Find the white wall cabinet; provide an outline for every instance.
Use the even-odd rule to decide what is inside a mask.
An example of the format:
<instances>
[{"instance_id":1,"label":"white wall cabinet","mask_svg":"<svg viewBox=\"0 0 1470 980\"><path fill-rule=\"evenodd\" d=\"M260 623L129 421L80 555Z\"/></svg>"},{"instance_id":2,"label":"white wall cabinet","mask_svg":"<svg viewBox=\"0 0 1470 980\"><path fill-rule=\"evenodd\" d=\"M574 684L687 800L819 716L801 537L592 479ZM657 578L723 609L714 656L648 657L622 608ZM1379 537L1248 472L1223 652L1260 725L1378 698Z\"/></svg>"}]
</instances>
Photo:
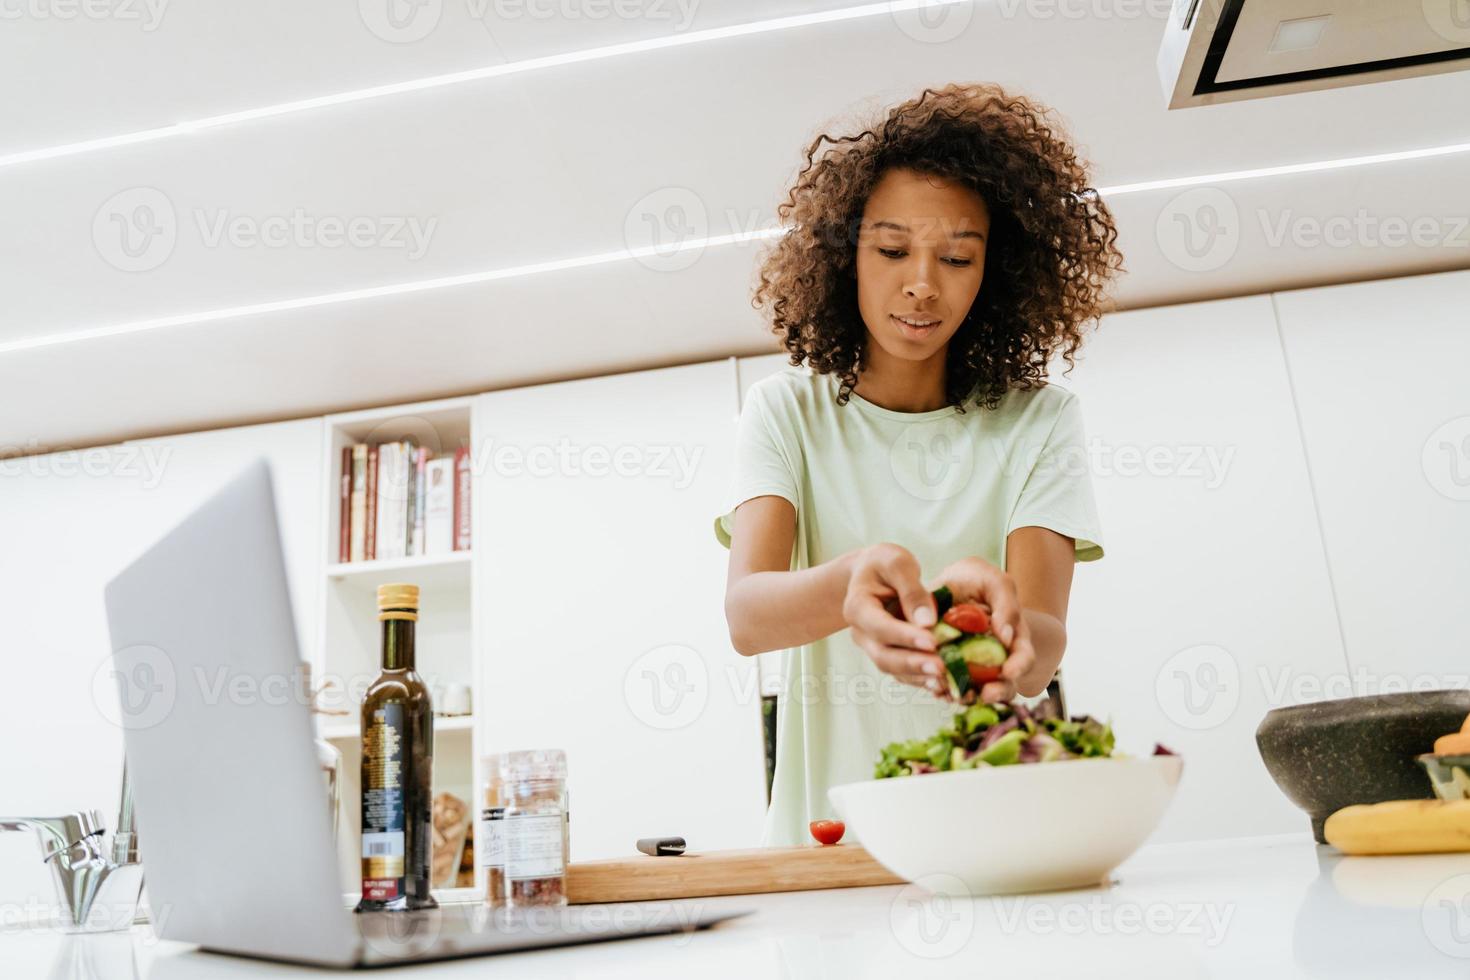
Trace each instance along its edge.
<instances>
[{"instance_id":1,"label":"white wall cabinet","mask_svg":"<svg viewBox=\"0 0 1470 980\"><path fill-rule=\"evenodd\" d=\"M320 418L153 439L75 452L7 460L0 467L0 533L6 559L0 563L0 606L9 634L6 665L13 688L33 693L10 704L5 730L13 736L23 732L26 748L0 753L0 776L7 814L52 815L84 808L100 808L110 826L115 818L123 749L115 690L106 671L111 651L103 601L104 585L212 491L261 454L272 461L288 573L305 655L316 603ZM31 835L0 834L0 901L16 907L53 902L52 888ZM146 811L140 807L140 831L146 844Z\"/></svg>"},{"instance_id":2,"label":"white wall cabinet","mask_svg":"<svg viewBox=\"0 0 1470 980\"><path fill-rule=\"evenodd\" d=\"M1302 449L1269 296L1261 296L1115 314L1106 319L1066 384L1080 396L1106 551L1101 561L1076 566L1065 671L1071 710L1112 718L1123 746L1147 752L1155 738L1186 756L1184 781L1157 840L1207 838L1306 830L1307 821L1277 790L1259 759L1253 732L1268 709L1279 706L1282 679L1338 672L1345 664Z\"/></svg>"},{"instance_id":3,"label":"white wall cabinet","mask_svg":"<svg viewBox=\"0 0 1470 980\"><path fill-rule=\"evenodd\" d=\"M754 665L731 649L722 609L726 553L714 537L713 522L730 487L735 382L731 362L723 361L484 394L476 401L476 601L483 626L477 633L483 712L481 744L493 752L527 748L560 748L568 752L572 854L576 860L631 854L638 837L683 834L693 850L757 845L765 804L759 692Z\"/></svg>"},{"instance_id":4,"label":"white wall cabinet","mask_svg":"<svg viewBox=\"0 0 1470 980\"><path fill-rule=\"evenodd\" d=\"M1337 597L1350 673L1334 677L1328 696L1470 685L1470 439L1470 270L1282 293L1276 299Z\"/></svg>"}]
</instances>

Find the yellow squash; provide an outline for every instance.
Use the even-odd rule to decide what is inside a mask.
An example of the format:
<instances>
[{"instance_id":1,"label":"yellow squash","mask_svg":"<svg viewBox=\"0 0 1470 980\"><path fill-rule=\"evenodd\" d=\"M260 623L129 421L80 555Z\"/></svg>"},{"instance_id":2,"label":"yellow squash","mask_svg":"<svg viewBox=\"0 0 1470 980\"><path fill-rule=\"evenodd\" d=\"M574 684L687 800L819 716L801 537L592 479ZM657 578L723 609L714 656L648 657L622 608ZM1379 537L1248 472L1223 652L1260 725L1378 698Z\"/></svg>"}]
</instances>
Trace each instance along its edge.
<instances>
[{"instance_id":1,"label":"yellow squash","mask_svg":"<svg viewBox=\"0 0 1470 980\"><path fill-rule=\"evenodd\" d=\"M1329 843L1348 854L1402 854L1470 851L1470 800L1403 800L1346 807L1332 814L1324 824L1324 836Z\"/></svg>"}]
</instances>

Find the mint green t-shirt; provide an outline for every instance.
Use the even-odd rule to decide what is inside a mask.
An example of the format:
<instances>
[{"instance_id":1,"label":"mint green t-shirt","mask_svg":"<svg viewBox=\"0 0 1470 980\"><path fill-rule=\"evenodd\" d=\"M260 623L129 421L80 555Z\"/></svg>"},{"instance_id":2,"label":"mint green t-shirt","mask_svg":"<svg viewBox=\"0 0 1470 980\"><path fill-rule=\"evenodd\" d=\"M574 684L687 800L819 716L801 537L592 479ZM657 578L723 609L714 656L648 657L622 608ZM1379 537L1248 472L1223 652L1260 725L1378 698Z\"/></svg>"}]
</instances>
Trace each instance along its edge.
<instances>
[{"instance_id":1,"label":"mint green t-shirt","mask_svg":"<svg viewBox=\"0 0 1470 980\"><path fill-rule=\"evenodd\" d=\"M1077 561L1096 560L1103 552L1077 396L1056 386L1008 392L994 411L969 405L962 415L953 406L920 414L887 410L852 394L846 407L837 405L838 378L791 366L751 386L739 420L731 510L715 519L716 537L728 548L737 505L756 496L775 495L790 500L798 514L791 569L815 566L851 550L883 542L901 544L917 557L926 583L954 560L976 555L1004 568L1007 534L1020 526L1041 526L1075 538ZM777 725L776 766L763 843L774 846L806 843L809 821L836 816L826 796L829 786L871 779L881 747L894 740L928 737L952 716L953 707L880 671L845 630L784 653Z\"/></svg>"}]
</instances>

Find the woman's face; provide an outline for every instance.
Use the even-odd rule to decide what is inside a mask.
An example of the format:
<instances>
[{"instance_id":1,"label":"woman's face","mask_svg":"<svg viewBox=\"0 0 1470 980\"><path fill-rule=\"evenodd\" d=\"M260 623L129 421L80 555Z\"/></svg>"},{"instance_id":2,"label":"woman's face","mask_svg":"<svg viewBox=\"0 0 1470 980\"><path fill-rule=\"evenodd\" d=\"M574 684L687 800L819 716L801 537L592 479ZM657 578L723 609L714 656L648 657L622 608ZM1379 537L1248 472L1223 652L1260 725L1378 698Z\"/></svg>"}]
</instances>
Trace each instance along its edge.
<instances>
[{"instance_id":1,"label":"woman's face","mask_svg":"<svg viewBox=\"0 0 1470 980\"><path fill-rule=\"evenodd\" d=\"M893 357L914 361L927 360L945 347L969 311L981 285L991 216L983 199L974 191L948 179L898 169L885 172L867 199L860 227L856 265L859 308L871 342ZM899 318L920 322L912 326Z\"/></svg>"}]
</instances>

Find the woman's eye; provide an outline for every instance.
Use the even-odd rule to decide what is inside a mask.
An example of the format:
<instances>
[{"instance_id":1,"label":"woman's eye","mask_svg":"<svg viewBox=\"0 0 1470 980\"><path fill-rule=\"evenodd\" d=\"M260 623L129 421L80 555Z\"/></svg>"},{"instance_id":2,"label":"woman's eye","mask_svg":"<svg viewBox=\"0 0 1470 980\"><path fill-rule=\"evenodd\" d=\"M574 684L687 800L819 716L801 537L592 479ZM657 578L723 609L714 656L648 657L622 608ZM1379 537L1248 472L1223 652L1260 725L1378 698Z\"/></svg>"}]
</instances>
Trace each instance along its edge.
<instances>
[{"instance_id":1,"label":"woman's eye","mask_svg":"<svg viewBox=\"0 0 1470 980\"><path fill-rule=\"evenodd\" d=\"M880 247L877 250L884 256L893 259L901 258L907 253L902 250L896 249L887 249ZM973 263L968 259L946 259L945 261L955 267L963 268L971 265Z\"/></svg>"}]
</instances>

